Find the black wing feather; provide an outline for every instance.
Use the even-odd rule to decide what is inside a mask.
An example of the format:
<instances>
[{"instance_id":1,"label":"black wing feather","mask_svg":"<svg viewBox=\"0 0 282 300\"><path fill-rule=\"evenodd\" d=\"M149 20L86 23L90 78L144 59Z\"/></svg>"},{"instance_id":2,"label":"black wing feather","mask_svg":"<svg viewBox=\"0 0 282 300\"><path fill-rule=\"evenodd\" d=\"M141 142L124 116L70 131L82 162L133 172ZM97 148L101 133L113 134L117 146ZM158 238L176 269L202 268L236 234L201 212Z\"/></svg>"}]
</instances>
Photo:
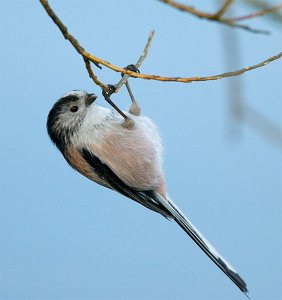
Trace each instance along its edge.
<instances>
[{"instance_id":1,"label":"black wing feather","mask_svg":"<svg viewBox=\"0 0 282 300\"><path fill-rule=\"evenodd\" d=\"M129 186L120 179L111 169L96 156L87 149L83 147L80 151L82 155L89 165L93 168L94 172L100 176L112 189L135 201L149 209L159 213L163 215L163 216L167 218L172 217L170 212L164 207L155 201L152 197L152 191L140 191L136 190Z\"/></svg>"}]
</instances>

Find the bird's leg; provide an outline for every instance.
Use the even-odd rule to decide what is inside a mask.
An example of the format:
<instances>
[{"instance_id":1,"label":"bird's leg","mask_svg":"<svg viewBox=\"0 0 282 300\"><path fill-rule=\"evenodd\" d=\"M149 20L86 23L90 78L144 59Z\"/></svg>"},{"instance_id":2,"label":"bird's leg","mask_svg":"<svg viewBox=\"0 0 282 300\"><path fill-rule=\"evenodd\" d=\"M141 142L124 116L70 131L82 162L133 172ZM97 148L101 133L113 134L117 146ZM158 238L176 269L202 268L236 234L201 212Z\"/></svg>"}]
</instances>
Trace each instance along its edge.
<instances>
[{"instance_id":1,"label":"bird's leg","mask_svg":"<svg viewBox=\"0 0 282 300\"><path fill-rule=\"evenodd\" d=\"M128 129L132 128L134 125L134 121L125 114L119 108L110 98L113 93L114 93L116 89L115 85L107 85L108 89L108 91L103 90L102 95L103 95L105 100L121 115L124 119L124 126Z\"/></svg>"},{"instance_id":2,"label":"bird's leg","mask_svg":"<svg viewBox=\"0 0 282 300\"><path fill-rule=\"evenodd\" d=\"M125 84L129 94L132 102L130 107L129 110L130 113L136 116L139 116L141 112L140 105L139 107L138 103L135 98L129 85L128 80L126 80ZM137 73L141 73L140 72L136 66L132 64L124 68L124 69L132 71Z\"/></svg>"},{"instance_id":3,"label":"bird's leg","mask_svg":"<svg viewBox=\"0 0 282 300\"><path fill-rule=\"evenodd\" d=\"M136 116L139 116L141 112L140 105L139 107L138 103L135 98L134 95L133 95L130 87L128 82L127 80L125 84L129 94L132 102L130 107L129 110L130 113Z\"/></svg>"}]
</instances>

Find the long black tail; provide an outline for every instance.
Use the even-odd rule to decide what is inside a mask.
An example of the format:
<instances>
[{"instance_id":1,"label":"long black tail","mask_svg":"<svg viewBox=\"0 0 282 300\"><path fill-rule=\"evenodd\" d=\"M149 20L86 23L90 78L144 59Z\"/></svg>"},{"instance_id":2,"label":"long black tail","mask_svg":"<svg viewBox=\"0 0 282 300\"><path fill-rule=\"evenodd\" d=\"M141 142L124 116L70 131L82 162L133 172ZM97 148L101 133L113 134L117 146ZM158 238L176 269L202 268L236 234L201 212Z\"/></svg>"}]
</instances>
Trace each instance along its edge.
<instances>
[{"instance_id":1,"label":"long black tail","mask_svg":"<svg viewBox=\"0 0 282 300\"><path fill-rule=\"evenodd\" d=\"M232 266L232 265L225 260L216 250L210 243L196 228L185 216L177 206L169 199L165 199L157 193L155 193L156 198L155 200L157 201L170 212L174 219L177 223L192 239L204 252L232 281L239 287L239 289L247 295L248 292L246 283L244 281L238 274Z\"/></svg>"}]
</instances>

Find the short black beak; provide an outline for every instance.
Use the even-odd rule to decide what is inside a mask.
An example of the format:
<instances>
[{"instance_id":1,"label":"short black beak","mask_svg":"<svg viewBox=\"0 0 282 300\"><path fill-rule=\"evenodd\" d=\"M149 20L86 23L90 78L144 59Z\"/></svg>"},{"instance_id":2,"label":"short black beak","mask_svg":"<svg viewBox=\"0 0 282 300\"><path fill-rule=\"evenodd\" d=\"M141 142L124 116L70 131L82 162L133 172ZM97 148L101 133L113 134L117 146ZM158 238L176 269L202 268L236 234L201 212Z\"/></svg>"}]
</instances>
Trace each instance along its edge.
<instances>
[{"instance_id":1,"label":"short black beak","mask_svg":"<svg viewBox=\"0 0 282 300\"><path fill-rule=\"evenodd\" d=\"M87 94L85 102L86 106L90 106L97 98L98 97L94 94Z\"/></svg>"}]
</instances>

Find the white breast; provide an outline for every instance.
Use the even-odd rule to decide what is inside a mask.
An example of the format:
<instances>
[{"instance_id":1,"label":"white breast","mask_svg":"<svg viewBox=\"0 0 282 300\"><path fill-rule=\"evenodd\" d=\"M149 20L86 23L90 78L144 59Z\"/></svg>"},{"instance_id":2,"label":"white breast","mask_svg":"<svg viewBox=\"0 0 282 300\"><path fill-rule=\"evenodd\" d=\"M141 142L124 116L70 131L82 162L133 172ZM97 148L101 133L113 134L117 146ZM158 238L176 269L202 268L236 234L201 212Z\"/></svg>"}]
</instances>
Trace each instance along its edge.
<instances>
[{"instance_id":1,"label":"white breast","mask_svg":"<svg viewBox=\"0 0 282 300\"><path fill-rule=\"evenodd\" d=\"M156 189L159 185L163 184L162 166L162 150L161 141L157 130L154 124L149 118L142 116L135 116L128 114L134 121L135 125L131 130L124 127L122 117L108 109L95 105L89 111L86 116L79 132L74 141L81 147L85 147L111 168L113 172L127 184L130 186L140 190L145 190Z\"/></svg>"}]
</instances>

